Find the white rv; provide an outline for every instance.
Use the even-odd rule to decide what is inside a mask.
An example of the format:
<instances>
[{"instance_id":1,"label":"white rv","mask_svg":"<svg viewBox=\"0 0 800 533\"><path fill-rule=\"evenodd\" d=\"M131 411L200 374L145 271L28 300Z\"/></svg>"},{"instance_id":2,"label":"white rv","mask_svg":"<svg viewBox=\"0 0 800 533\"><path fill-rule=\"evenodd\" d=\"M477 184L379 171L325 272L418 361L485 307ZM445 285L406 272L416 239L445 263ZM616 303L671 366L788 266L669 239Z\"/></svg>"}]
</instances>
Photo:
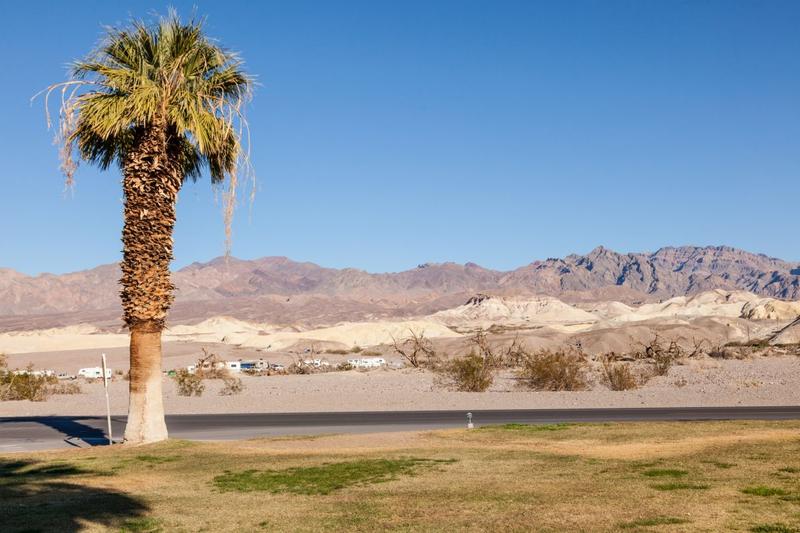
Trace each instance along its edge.
<instances>
[{"instance_id":1,"label":"white rv","mask_svg":"<svg viewBox=\"0 0 800 533\"><path fill-rule=\"evenodd\" d=\"M78 376L88 379L98 379L103 377L102 367L90 367L88 368L83 368L78 371ZM111 379L113 374L113 370L107 367L106 372L106 379Z\"/></svg>"},{"instance_id":2,"label":"white rv","mask_svg":"<svg viewBox=\"0 0 800 533\"><path fill-rule=\"evenodd\" d=\"M386 365L385 359L377 357L370 357L368 358L354 359L350 359L346 362L355 368L377 368Z\"/></svg>"}]
</instances>

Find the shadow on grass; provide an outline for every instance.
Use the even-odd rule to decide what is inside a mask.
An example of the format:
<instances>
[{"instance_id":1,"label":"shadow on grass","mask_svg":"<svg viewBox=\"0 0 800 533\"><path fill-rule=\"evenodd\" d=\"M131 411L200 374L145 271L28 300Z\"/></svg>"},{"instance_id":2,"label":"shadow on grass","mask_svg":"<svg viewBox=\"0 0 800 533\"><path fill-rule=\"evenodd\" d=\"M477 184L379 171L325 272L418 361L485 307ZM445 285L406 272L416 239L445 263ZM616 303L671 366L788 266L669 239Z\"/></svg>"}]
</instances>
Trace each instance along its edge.
<instances>
[{"instance_id":1,"label":"shadow on grass","mask_svg":"<svg viewBox=\"0 0 800 533\"><path fill-rule=\"evenodd\" d=\"M45 532L49 531L72 532L82 531L91 526L118 527L127 520L143 519L149 509L147 505L135 498L117 491L67 482L72 477L98 475L94 472L69 463L40 463L35 461L0 459L0 532Z\"/></svg>"}]
</instances>

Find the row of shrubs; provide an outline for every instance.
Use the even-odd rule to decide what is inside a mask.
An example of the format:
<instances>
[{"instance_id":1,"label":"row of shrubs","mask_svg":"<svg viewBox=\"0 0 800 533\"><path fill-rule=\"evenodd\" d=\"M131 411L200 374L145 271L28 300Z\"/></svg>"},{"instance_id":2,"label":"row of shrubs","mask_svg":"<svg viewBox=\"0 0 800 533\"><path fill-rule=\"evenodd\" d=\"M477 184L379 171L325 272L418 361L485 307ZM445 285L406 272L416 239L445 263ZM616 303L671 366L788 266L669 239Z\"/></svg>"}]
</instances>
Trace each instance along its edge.
<instances>
[{"instance_id":1,"label":"row of shrubs","mask_svg":"<svg viewBox=\"0 0 800 533\"><path fill-rule=\"evenodd\" d=\"M73 382L62 382L53 376L34 375L32 365L27 368L27 373L15 373L8 370L6 355L0 353L0 401L28 400L33 401L45 401L53 394L78 394L82 392L80 384Z\"/></svg>"},{"instance_id":2,"label":"row of shrubs","mask_svg":"<svg viewBox=\"0 0 800 533\"><path fill-rule=\"evenodd\" d=\"M481 392L491 387L498 372L503 369L513 370L521 386L532 390L551 391L574 391L586 389L589 385L590 364L587 356L579 349L541 350L532 353L516 338L509 347L497 351L489 342L485 332L479 331L469 339L470 351L466 356L445 360L438 356L430 340L423 335L412 332L410 337L401 343L395 341L394 348L412 366L432 370L438 374L440 383L460 391ZM635 370L631 363L612 353L600 358L601 368L601 380L612 390L627 390L639 387L652 377L666 375L673 364L687 355L676 342L665 345L657 336L653 342L628 358L644 360L648 363L647 371Z\"/></svg>"},{"instance_id":3,"label":"row of shrubs","mask_svg":"<svg viewBox=\"0 0 800 533\"><path fill-rule=\"evenodd\" d=\"M178 395L188 397L192 396L201 397L205 390L205 380L222 380L223 386L218 393L223 396L227 396L239 394L244 390L244 385L241 379L232 376L228 369L218 365L223 360L215 354L209 352L203 347L203 356L197 361L195 373L191 373L185 369L178 370L173 377L176 383Z\"/></svg>"}]
</instances>

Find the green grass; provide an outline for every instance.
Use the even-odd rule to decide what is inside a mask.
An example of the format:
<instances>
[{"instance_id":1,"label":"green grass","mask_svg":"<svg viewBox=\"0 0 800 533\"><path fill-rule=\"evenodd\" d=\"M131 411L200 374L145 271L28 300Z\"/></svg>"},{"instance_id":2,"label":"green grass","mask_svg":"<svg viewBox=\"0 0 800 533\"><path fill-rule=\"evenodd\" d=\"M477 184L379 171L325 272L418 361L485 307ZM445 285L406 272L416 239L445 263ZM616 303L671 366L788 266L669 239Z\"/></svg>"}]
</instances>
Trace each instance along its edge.
<instances>
[{"instance_id":1,"label":"green grass","mask_svg":"<svg viewBox=\"0 0 800 533\"><path fill-rule=\"evenodd\" d=\"M714 466L720 469L729 469L734 467L737 466L736 464L717 461L703 461L704 464L709 464Z\"/></svg>"},{"instance_id":2,"label":"green grass","mask_svg":"<svg viewBox=\"0 0 800 533\"><path fill-rule=\"evenodd\" d=\"M684 470L672 469L652 469L644 472L641 474L647 477L665 477L678 478L686 476L690 473Z\"/></svg>"},{"instance_id":3,"label":"green grass","mask_svg":"<svg viewBox=\"0 0 800 533\"><path fill-rule=\"evenodd\" d=\"M745 494L765 497L778 496L787 496L791 493L783 489L774 487L762 486L753 486L745 488L740 491Z\"/></svg>"},{"instance_id":4,"label":"green grass","mask_svg":"<svg viewBox=\"0 0 800 533\"><path fill-rule=\"evenodd\" d=\"M493 430L510 431L528 433L533 433L559 431L568 429L574 426L574 424L565 423L547 424L531 424L509 423L510 424L484 426L479 429L484 430Z\"/></svg>"},{"instance_id":5,"label":"green grass","mask_svg":"<svg viewBox=\"0 0 800 533\"><path fill-rule=\"evenodd\" d=\"M161 464L176 461L180 459L178 456L167 456L145 455L139 455L134 458L138 461L154 464Z\"/></svg>"},{"instance_id":6,"label":"green grass","mask_svg":"<svg viewBox=\"0 0 800 533\"><path fill-rule=\"evenodd\" d=\"M662 525L668 525L685 524L691 522L688 520L683 518L664 516L660 517L657 517L641 519L629 522L626 522L619 524L620 529L631 529L643 527L650 527Z\"/></svg>"},{"instance_id":7,"label":"green grass","mask_svg":"<svg viewBox=\"0 0 800 533\"><path fill-rule=\"evenodd\" d=\"M124 521L121 527L120 531L124 533L157 533L164 530L160 521L154 518L144 517L140 518L130 519Z\"/></svg>"},{"instance_id":8,"label":"green grass","mask_svg":"<svg viewBox=\"0 0 800 533\"><path fill-rule=\"evenodd\" d=\"M780 523L773 524L763 524L757 525L749 529L752 533L800 533L800 528L793 527Z\"/></svg>"},{"instance_id":9,"label":"green grass","mask_svg":"<svg viewBox=\"0 0 800 533\"><path fill-rule=\"evenodd\" d=\"M651 485L652 488L660 491L694 490L706 490L710 488L709 485L704 484L700 484L688 482L673 482L667 483L657 484Z\"/></svg>"},{"instance_id":10,"label":"green grass","mask_svg":"<svg viewBox=\"0 0 800 533\"><path fill-rule=\"evenodd\" d=\"M214 478L213 483L221 491L236 491L240 492L263 491L274 493L284 493L325 495L337 490L352 486L379 483L396 479L402 475L413 475L417 469L454 461L414 458L390 459L366 460L332 463L313 467L298 467L280 470L250 470L239 472L228 472Z\"/></svg>"}]
</instances>

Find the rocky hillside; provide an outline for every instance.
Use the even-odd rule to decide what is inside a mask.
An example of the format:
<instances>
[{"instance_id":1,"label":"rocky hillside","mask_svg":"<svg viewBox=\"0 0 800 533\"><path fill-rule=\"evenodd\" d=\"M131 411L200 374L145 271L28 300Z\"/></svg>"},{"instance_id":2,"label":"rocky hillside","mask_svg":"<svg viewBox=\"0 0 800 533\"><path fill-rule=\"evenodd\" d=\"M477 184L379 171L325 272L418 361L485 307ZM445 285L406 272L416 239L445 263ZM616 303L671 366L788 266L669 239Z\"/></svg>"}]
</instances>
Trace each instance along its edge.
<instances>
[{"instance_id":1,"label":"rocky hillside","mask_svg":"<svg viewBox=\"0 0 800 533\"><path fill-rule=\"evenodd\" d=\"M335 316L337 307L349 310L362 305L372 314L390 316L398 309L410 310L425 308L425 312L437 310L435 302L450 304L463 295L479 292L557 296L575 299L651 300L691 294L713 289L738 289L781 299L800 299L800 265L727 247L691 247L663 248L654 253L619 253L600 247L587 254L539 261L509 272L494 271L475 264L425 264L404 272L375 274L355 269L331 269L278 257L247 260L218 258L206 263L195 263L176 272L174 278L178 288L176 312L187 313L194 308L200 317L204 306L219 312L242 307L257 315L261 302L273 309L280 303L291 304L293 298L324 303L326 315ZM115 265L105 265L90 270L62 275L45 274L34 277L0 268L0 316L63 313L118 308L117 284L120 269ZM204 302L199 307L190 302Z\"/></svg>"}]
</instances>

